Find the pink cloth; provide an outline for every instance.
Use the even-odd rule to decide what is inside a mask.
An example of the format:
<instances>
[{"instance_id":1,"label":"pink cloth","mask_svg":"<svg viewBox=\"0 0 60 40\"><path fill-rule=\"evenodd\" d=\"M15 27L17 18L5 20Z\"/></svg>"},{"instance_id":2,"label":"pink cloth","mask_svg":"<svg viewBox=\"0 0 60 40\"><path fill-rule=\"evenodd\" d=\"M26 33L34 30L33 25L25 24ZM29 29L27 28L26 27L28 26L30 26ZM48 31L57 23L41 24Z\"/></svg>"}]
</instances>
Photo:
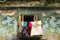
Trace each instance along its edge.
<instances>
[{"instance_id":1,"label":"pink cloth","mask_svg":"<svg viewBox=\"0 0 60 40\"><path fill-rule=\"evenodd\" d=\"M29 22L28 27L31 28L32 28L32 24L33 23Z\"/></svg>"}]
</instances>

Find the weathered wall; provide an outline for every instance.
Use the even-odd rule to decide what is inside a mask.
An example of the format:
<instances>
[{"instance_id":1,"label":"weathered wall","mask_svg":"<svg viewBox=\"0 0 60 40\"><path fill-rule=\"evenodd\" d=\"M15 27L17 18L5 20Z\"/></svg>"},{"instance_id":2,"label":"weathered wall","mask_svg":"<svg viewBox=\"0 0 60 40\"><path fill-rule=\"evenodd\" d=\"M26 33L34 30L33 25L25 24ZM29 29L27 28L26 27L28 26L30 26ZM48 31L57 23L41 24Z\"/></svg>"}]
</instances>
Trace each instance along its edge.
<instances>
[{"instance_id":1,"label":"weathered wall","mask_svg":"<svg viewBox=\"0 0 60 40\"><path fill-rule=\"evenodd\" d=\"M33 10L31 9L30 11L29 9L18 9L18 10L17 9L15 15L12 15L12 16L6 15L6 13L8 14L9 12L7 10L6 13L5 12L2 12L0 11L0 35L2 35L2 34L7 34L9 32L10 35L10 32L11 32L11 34L15 33L16 28L15 28L17 23L16 23L18 18L18 15L20 13L20 14L29 15L31 14L34 15L36 13L40 15L39 18L41 18L42 19L42 22L43 24L42 24L43 32L44 32L43 38L46 38L47 40L60 40L60 10L57 11L57 10L51 10L49 11L49 10L45 10L44 12L43 10ZM1 31L1 28L6 29ZM7 31L6 33L5 30L10 30L10 31ZM7 37L10 38L11 36ZM4 15L1 15L1 14L4 14ZM12 13L12 11L10 13ZM10 28L10 27L12 27ZM15 28L15 30L14 29ZM5 14L4 13L5 13ZM10 29L11 29L11 30ZM5 32L5 33L4 33ZM5 39L6 39L6 38Z\"/></svg>"},{"instance_id":2,"label":"weathered wall","mask_svg":"<svg viewBox=\"0 0 60 40\"><path fill-rule=\"evenodd\" d=\"M2 10L2 12L0 9L0 40L11 40L13 38L11 37L16 37L17 33L17 16L15 15L16 11L10 10L4 10L6 11Z\"/></svg>"}]
</instances>

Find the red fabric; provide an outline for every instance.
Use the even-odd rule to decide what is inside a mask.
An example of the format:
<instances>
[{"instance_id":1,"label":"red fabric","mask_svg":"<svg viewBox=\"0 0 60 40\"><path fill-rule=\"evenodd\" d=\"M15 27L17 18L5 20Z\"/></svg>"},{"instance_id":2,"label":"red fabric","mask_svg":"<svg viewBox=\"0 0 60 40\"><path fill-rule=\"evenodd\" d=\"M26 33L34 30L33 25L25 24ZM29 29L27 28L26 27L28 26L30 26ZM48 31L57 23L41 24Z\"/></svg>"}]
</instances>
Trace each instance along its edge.
<instances>
[{"instance_id":1,"label":"red fabric","mask_svg":"<svg viewBox=\"0 0 60 40\"><path fill-rule=\"evenodd\" d=\"M31 28L28 28L28 33L30 36L31 32Z\"/></svg>"},{"instance_id":2,"label":"red fabric","mask_svg":"<svg viewBox=\"0 0 60 40\"><path fill-rule=\"evenodd\" d=\"M28 24L28 35L32 34L31 33L32 23L30 21Z\"/></svg>"},{"instance_id":3,"label":"red fabric","mask_svg":"<svg viewBox=\"0 0 60 40\"><path fill-rule=\"evenodd\" d=\"M32 24L33 23L29 22L28 27L31 28L32 28Z\"/></svg>"}]
</instances>

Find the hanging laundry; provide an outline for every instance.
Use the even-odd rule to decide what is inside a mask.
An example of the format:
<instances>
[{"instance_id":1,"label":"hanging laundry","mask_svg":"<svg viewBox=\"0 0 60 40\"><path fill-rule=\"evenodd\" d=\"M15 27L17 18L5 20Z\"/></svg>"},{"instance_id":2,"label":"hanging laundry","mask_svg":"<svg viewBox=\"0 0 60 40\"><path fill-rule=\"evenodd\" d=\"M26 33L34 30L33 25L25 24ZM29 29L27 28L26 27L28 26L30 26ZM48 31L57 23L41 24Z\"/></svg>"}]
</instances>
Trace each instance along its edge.
<instances>
[{"instance_id":1,"label":"hanging laundry","mask_svg":"<svg viewBox=\"0 0 60 40\"><path fill-rule=\"evenodd\" d=\"M28 25L28 35L32 34L31 33L31 30L32 26L35 26L35 22L29 22Z\"/></svg>"},{"instance_id":2,"label":"hanging laundry","mask_svg":"<svg viewBox=\"0 0 60 40\"><path fill-rule=\"evenodd\" d=\"M24 21L22 21L22 28L24 25Z\"/></svg>"},{"instance_id":3,"label":"hanging laundry","mask_svg":"<svg viewBox=\"0 0 60 40\"><path fill-rule=\"evenodd\" d=\"M28 26L26 29L26 36L29 36L28 32L29 33L28 31Z\"/></svg>"},{"instance_id":4,"label":"hanging laundry","mask_svg":"<svg viewBox=\"0 0 60 40\"><path fill-rule=\"evenodd\" d=\"M29 29L30 28L32 28L32 23L30 21L28 24Z\"/></svg>"},{"instance_id":5,"label":"hanging laundry","mask_svg":"<svg viewBox=\"0 0 60 40\"><path fill-rule=\"evenodd\" d=\"M32 34L31 33L31 28L28 27L28 35Z\"/></svg>"},{"instance_id":6,"label":"hanging laundry","mask_svg":"<svg viewBox=\"0 0 60 40\"><path fill-rule=\"evenodd\" d=\"M23 34L26 34L26 28L23 29Z\"/></svg>"},{"instance_id":7,"label":"hanging laundry","mask_svg":"<svg viewBox=\"0 0 60 40\"><path fill-rule=\"evenodd\" d=\"M43 35L43 31L41 26L42 22L40 21L35 21L30 23L32 23L31 34L31 36L42 35Z\"/></svg>"},{"instance_id":8,"label":"hanging laundry","mask_svg":"<svg viewBox=\"0 0 60 40\"><path fill-rule=\"evenodd\" d=\"M42 24L42 22L40 21L38 21L39 26L43 25Z\"/></svg>"},{"instance_id":9,"label":"hanging laundry","mask_svg":"<svg viewBox=\"0 0 60 40\"><path fill-rule=\"evenodd\" d=\"M36 26L35 22L31 22L32 24L32 26L36 27Z\"/></svg>"},{"instance_id":10,"label":"hanging laundry","mask_svg":"<svg viewBox=\"0 0 60 40\"><path fill-rule=\"evenodd\" d=\"M24 27L27 27L28 22L25 21L24 23Z\"/></svg>"},{"instance_id":11,"label":"hanging laundry","mask_svg":"<svg viewBox=\"0 0 60 40\"><path fill-rule=\"evenodd\" d=\"M37 27L32 26L31 32L31 36L43 35L43 32L42 27L39 26Z\"/></svg>"},{"instance_id":12,"label":"hanging laundry","mask_svg":"<svg viewBox=\"0 0 60 40\"><path fill-rule=\"evenodd\" d=\"M28 35L30 35L32 26L32 23L30 22L28 22Z\"/></svg>"},{"instance_id":13,"label":"hanging laundry","mask_svg":"<svg viewBox=\"0 0 60 40\"><path fill-rule=\"evenodd\" d=\"M36 23L36 25L40 24L37 22L39 21L34 22Z\"/></svg>"},{"instance_id":14,"label":"hanging laundry","mask_svg":"<svg viewBox=\"0 0 60 40\"><path fill-rule=\"evenodd\" d=\"M40 21L37 22L40 24L42 24L42 22Z\"/></svg>"}]
</instances>

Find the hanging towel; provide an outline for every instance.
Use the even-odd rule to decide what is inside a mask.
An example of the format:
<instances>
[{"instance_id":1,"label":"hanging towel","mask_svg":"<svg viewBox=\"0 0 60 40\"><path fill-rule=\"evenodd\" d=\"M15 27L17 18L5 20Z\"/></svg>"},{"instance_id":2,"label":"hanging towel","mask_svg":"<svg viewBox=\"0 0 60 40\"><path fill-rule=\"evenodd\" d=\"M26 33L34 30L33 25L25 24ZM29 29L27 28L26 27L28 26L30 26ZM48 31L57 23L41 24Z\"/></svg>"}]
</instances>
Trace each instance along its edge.
<instances>
[{"instance_id":1,"label":"hanging towel","mask_svg":"<svg viewBox=\"0 0 60 40\"><path fill-rule=\"evenodd\" d=\"M31 29L31 36L43 35L43 31L41 25L43 23L41 21L35 21L35 22L32 22L32 24L34 24ZM35 24L38 24L35 28ZM36 23L34 24L34 23Z\"/></svg>"},{"instance_id":2,"label":"hanging towel","mask_svg":"<svg viewBox=\"0 0 60 40\"><path fill-rule=\"evenodd\" d=\"M32 26L31 32L31 36L43 35L43 32L42 27L38 26L39 27L34 27Z\"/></svg>"},{"instance_id":3,"label":"hanging towel","mask_svg":"<svg viewBox=\"0 0 60 40\"><path fill-rule=\"evenodd\" d=\"M28 24L29 29L30 28L32 28L32 23L30 21Z\"/></svg>"},{"instance_id":4,"label":"hanging towel","mask_svg":"<svg viewBox=\"0 0 60 40\"><path fill-rule=\"evenodd\" d=\"M25 21L24 23L24 27L27 27L28 22Z\"/></svg>"}]
</instances>

